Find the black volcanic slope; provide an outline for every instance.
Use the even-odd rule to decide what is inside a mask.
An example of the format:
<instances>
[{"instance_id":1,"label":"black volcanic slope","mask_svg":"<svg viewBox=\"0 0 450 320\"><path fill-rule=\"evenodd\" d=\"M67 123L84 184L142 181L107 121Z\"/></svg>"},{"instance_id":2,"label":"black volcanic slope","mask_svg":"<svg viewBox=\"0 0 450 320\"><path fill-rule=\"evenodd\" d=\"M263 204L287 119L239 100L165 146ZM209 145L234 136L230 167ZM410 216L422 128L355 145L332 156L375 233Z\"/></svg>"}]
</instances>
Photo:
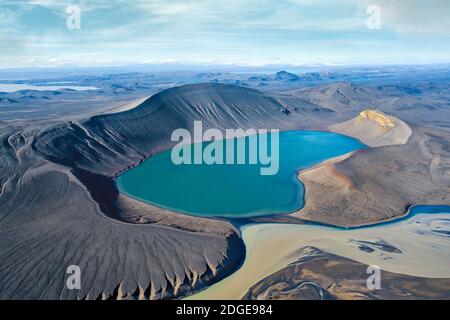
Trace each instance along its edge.
<instances>
[{"instance_id":1,"label":"black volcanic slope","mask_svg":"<svg viewBox=\"0 0 450 320\"><path fill-rule=\"evenodd\" d=\"M172 131L178 128L192 129L194 120L202 120L205 128L212 127L221 129L230 128L268 128L296 129L308 123L318 125L322 113L332 113L330 109L321 108L300 98L284 96L276 97L266 95L256 90L227 85L210 84L190 85L173 88L153 96L138 107L125 112L115 114L95 116L85 121L57 126L40 134L33 147L40 153L56 162L112 177L118 172L139 161L145 156L168 148L172 145L170 138Z\"/></svg>"},{"instance_id":2,"label":"black volcanic slope","mask_svg":"<svg viewBox=\"0 0 450 320\"><path fill-rule=\"evenodd\" d=\"M1 133L0 180L0 228L1 232L0 253L0 298L40 298L45 299L90 298L165 298L183 295L203 287L230 273L242 261L243 245L234 228L226 222L184 216L144 204L119 194L111 177L142 160L146 156L170 147L170 133L178 127L192 128L194 120L203 120L205 125L223 128L254 127L299 128L305 117L311 118L310 114L329 112L298 98L279 98L267 96L257 91L224 85L193 85L171 89L153 96L137 108L122 113L98 116L83 121L57 124L49 128L31 130L20 127L5 128ZM66 267L73 264L81 266L82 286L81 291L70 291L65 288ZM131 216L140 225L124 222ZM294 104L297 110L288 110Z\"/></svg>"},{"instance_id":3,"label":"black volcanic slope","mask_svg":"<svg viewBox=\"0 0 450 320\"><path fill-rule=\"evenodd\" d=\"M113 180L117 174L141 162L146 157L171 147L170 135L174 129L181 128L192 130L194 120L202 120L205 128L262 128L326 130L329 125L352 118L369 105L378 106L380 90L362 90L346 85L330 85L324 92L308 90L288 95L276 95L233 86L214 84L198 84L169 89L153 96L134 109L120 113L95 116L82 121L70 122L53 121L51 126L33 125L31 120L25 125L0 121L0 299L22 298L45 299L149 298L156 299L182 296L207 286L232 272L242 261L244 253L243 244L234 227L227 222L186 216L151 206L119 194ZM438 137L439 148L411 148L393 147L372 149L373 155L379 159L401 151L403 157L417 157L416 151L435 170L444 170L448 162L431 159L444 159L448 151L448 132L428 127L427 132ZM66 269L70 265L81 266L82 278L81 290L70 291L65 287ZM408 174L418 186L414 189L422 194L425 169ZM359 157L347 170L370 166L370 159ZM382 176L386 170L382 165L371 168L374 176ZM380 200L384 194L394 194L393 186L387 185L380 192ZM432 180L444 189L448 187L448 180ZM397 171L388 174L402 176L405 169L398 165ZM350 223L361 223L360 217L356 215ZM361 188L360 192L370 194L372 190ZM398 207L398 215L404 214L404 207ZM338 210L345 210L352 204L348 203ZM365 101L365 106L354 101ZM308 101L300 96L308 96Z\"/></svg>"}]
</instances>

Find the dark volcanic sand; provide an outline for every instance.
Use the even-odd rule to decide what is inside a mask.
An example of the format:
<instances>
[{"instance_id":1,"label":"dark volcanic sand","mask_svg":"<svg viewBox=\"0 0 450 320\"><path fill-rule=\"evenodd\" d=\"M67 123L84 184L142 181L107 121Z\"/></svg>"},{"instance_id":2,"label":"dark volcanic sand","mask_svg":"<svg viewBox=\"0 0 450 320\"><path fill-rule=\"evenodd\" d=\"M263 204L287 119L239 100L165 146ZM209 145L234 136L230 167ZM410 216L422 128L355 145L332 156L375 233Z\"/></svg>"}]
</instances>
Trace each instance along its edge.
<instances>
[{"instance_id":1,"label":"dark volcanic sand","mask_svg":"<svg viewBox=\"0 0 450 320\"><path fill-rule=\"evenodd\" d=\"M345 85L338 89L340 98L344 94L347 99L335 100L329 91L317 91L313 99L305 100L311 91L289 95L276 95L228 85L206 84L178 87L156 94L135 109L115 114L95 116L86 120L67 122L52 121L43 125L2 122L0 136L0 231L2 238L0 245L0 298L16 299L131 298L141 297L157 299L181 296L204 287L232 272L242 262L244 247L235 228L227 222L188 217L150 206L119 194L112 179L119 173L137 164L148 156L171 147L170 134L176 127L192 130L193 120L202 120L206 127L225 128L278 128L284 130L326 130L329 125L352 118L366 107L354 102L358 99L376 106L381 91L364 91ZM405 213L405 204L421 203L428 198L431 181L434 188L444 190L449 187L448 178L442 174L448 167L448 131L432 128L419 128L412 139L413 145L399 146L369 150L342 164L342 172L358 178L358 194L378 193L378 199L390 198L397 193L399 201L387 201L390 210L371 217L359 210L353 210L350 202L337 208L336 215L350 209L355 215L341 223L350 225L380 220ZM71 264L80 265L82 272L82 289L78 292L65 289L66 267ZM377 180L371 181L375 176L409 184L403 188ZM401 162L406 158L419 159L421 163L411 160L417 168L406 166ZM449 204L446 196L431 200ZM370 167L369 175L361 174L361 167ZM317 220L327 221L323 213ZM387 160L390 166L384 166L382 160ZM373 166L372 153L377 164Z\"/></svg>"}]
</instances>

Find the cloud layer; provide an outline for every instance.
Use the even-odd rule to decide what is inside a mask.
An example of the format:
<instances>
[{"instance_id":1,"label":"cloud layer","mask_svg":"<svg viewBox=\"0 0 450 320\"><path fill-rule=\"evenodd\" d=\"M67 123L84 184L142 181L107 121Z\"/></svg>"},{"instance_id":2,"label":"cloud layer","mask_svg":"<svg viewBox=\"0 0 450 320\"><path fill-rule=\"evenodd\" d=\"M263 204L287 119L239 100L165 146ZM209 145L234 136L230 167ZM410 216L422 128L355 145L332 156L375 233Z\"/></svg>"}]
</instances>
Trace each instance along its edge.
<instances>
[{"instance_id":1,"label":"cloud layer","mask_svg":"<svg viewBox=\"0 0 450 320\"><path fill-rule=\"evenodd\" d=\"M81 30L67 30L66 25L67 14L65 10L68 3L54 0L21 0L0 2L0 67L31 63L35 64L76 63L81 64L107 62L114 63L132 63L146 61L210 61L228 63L261 64L268 63L351 62L357 57L368 62L392 57L392 62L411 58L415 61L438 62L449 59L450 5L448 0L430 0L426 2L415 0L229 0L145 0L128 1L122 0L74 1L81 9ZM367 15L366 10L369 5L377 5L381 8L382 29L369 31L366 26Z\"/></svg>"}]
</instances>

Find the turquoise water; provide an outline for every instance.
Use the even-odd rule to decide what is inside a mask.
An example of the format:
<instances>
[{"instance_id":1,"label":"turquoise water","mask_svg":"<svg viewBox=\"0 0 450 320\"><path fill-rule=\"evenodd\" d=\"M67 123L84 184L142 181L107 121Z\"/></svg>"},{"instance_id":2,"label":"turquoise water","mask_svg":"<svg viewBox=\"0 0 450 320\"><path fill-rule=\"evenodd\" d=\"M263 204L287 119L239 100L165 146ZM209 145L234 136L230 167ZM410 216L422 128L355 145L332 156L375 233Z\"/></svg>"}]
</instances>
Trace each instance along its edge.
<instances>
[{"instance_id":1,"label":"turquoise water","mask_svg":"<svg viewBox=\"0 0 450 320\"><path fill-rule=\"evenodd\" d=\"M289 131L280 133L279 146L279 172L274 175L260 175L261 164L239 164L228 165L186 164L176 165L172 163L170 150L151 157L138 166L127 171L118 177L117 184L120 191L132 197L160 207L192 215L202 216L245 217L281 213L287 213L300 209L303 205L303 185L297 178L297 170L312 166L324 160L367 147L356 139L333 133L309 131ZM246 143L247 157L250 143ZM203 147L210 144L206 142Z\"/></svg>"}]
</instances>

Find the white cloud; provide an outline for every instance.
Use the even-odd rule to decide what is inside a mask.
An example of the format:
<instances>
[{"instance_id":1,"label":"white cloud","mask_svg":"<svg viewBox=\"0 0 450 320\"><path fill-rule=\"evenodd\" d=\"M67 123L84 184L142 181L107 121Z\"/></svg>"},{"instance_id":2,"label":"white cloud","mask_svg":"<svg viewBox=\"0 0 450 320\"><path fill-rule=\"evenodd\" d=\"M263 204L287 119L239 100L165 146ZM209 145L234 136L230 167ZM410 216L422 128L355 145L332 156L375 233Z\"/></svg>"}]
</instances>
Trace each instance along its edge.
<instances>
[{"instance_id":1,"label":"white cloud","mask_svg":"<svg viewBox=\"0 0 450 320\"><path fill-rule=\"evenodd\" d=\"M0 26L11 26L15 23L17 18L17 14L11 10L9 9L4 9L0 11Z\"/></svg>"}]
</instances>

